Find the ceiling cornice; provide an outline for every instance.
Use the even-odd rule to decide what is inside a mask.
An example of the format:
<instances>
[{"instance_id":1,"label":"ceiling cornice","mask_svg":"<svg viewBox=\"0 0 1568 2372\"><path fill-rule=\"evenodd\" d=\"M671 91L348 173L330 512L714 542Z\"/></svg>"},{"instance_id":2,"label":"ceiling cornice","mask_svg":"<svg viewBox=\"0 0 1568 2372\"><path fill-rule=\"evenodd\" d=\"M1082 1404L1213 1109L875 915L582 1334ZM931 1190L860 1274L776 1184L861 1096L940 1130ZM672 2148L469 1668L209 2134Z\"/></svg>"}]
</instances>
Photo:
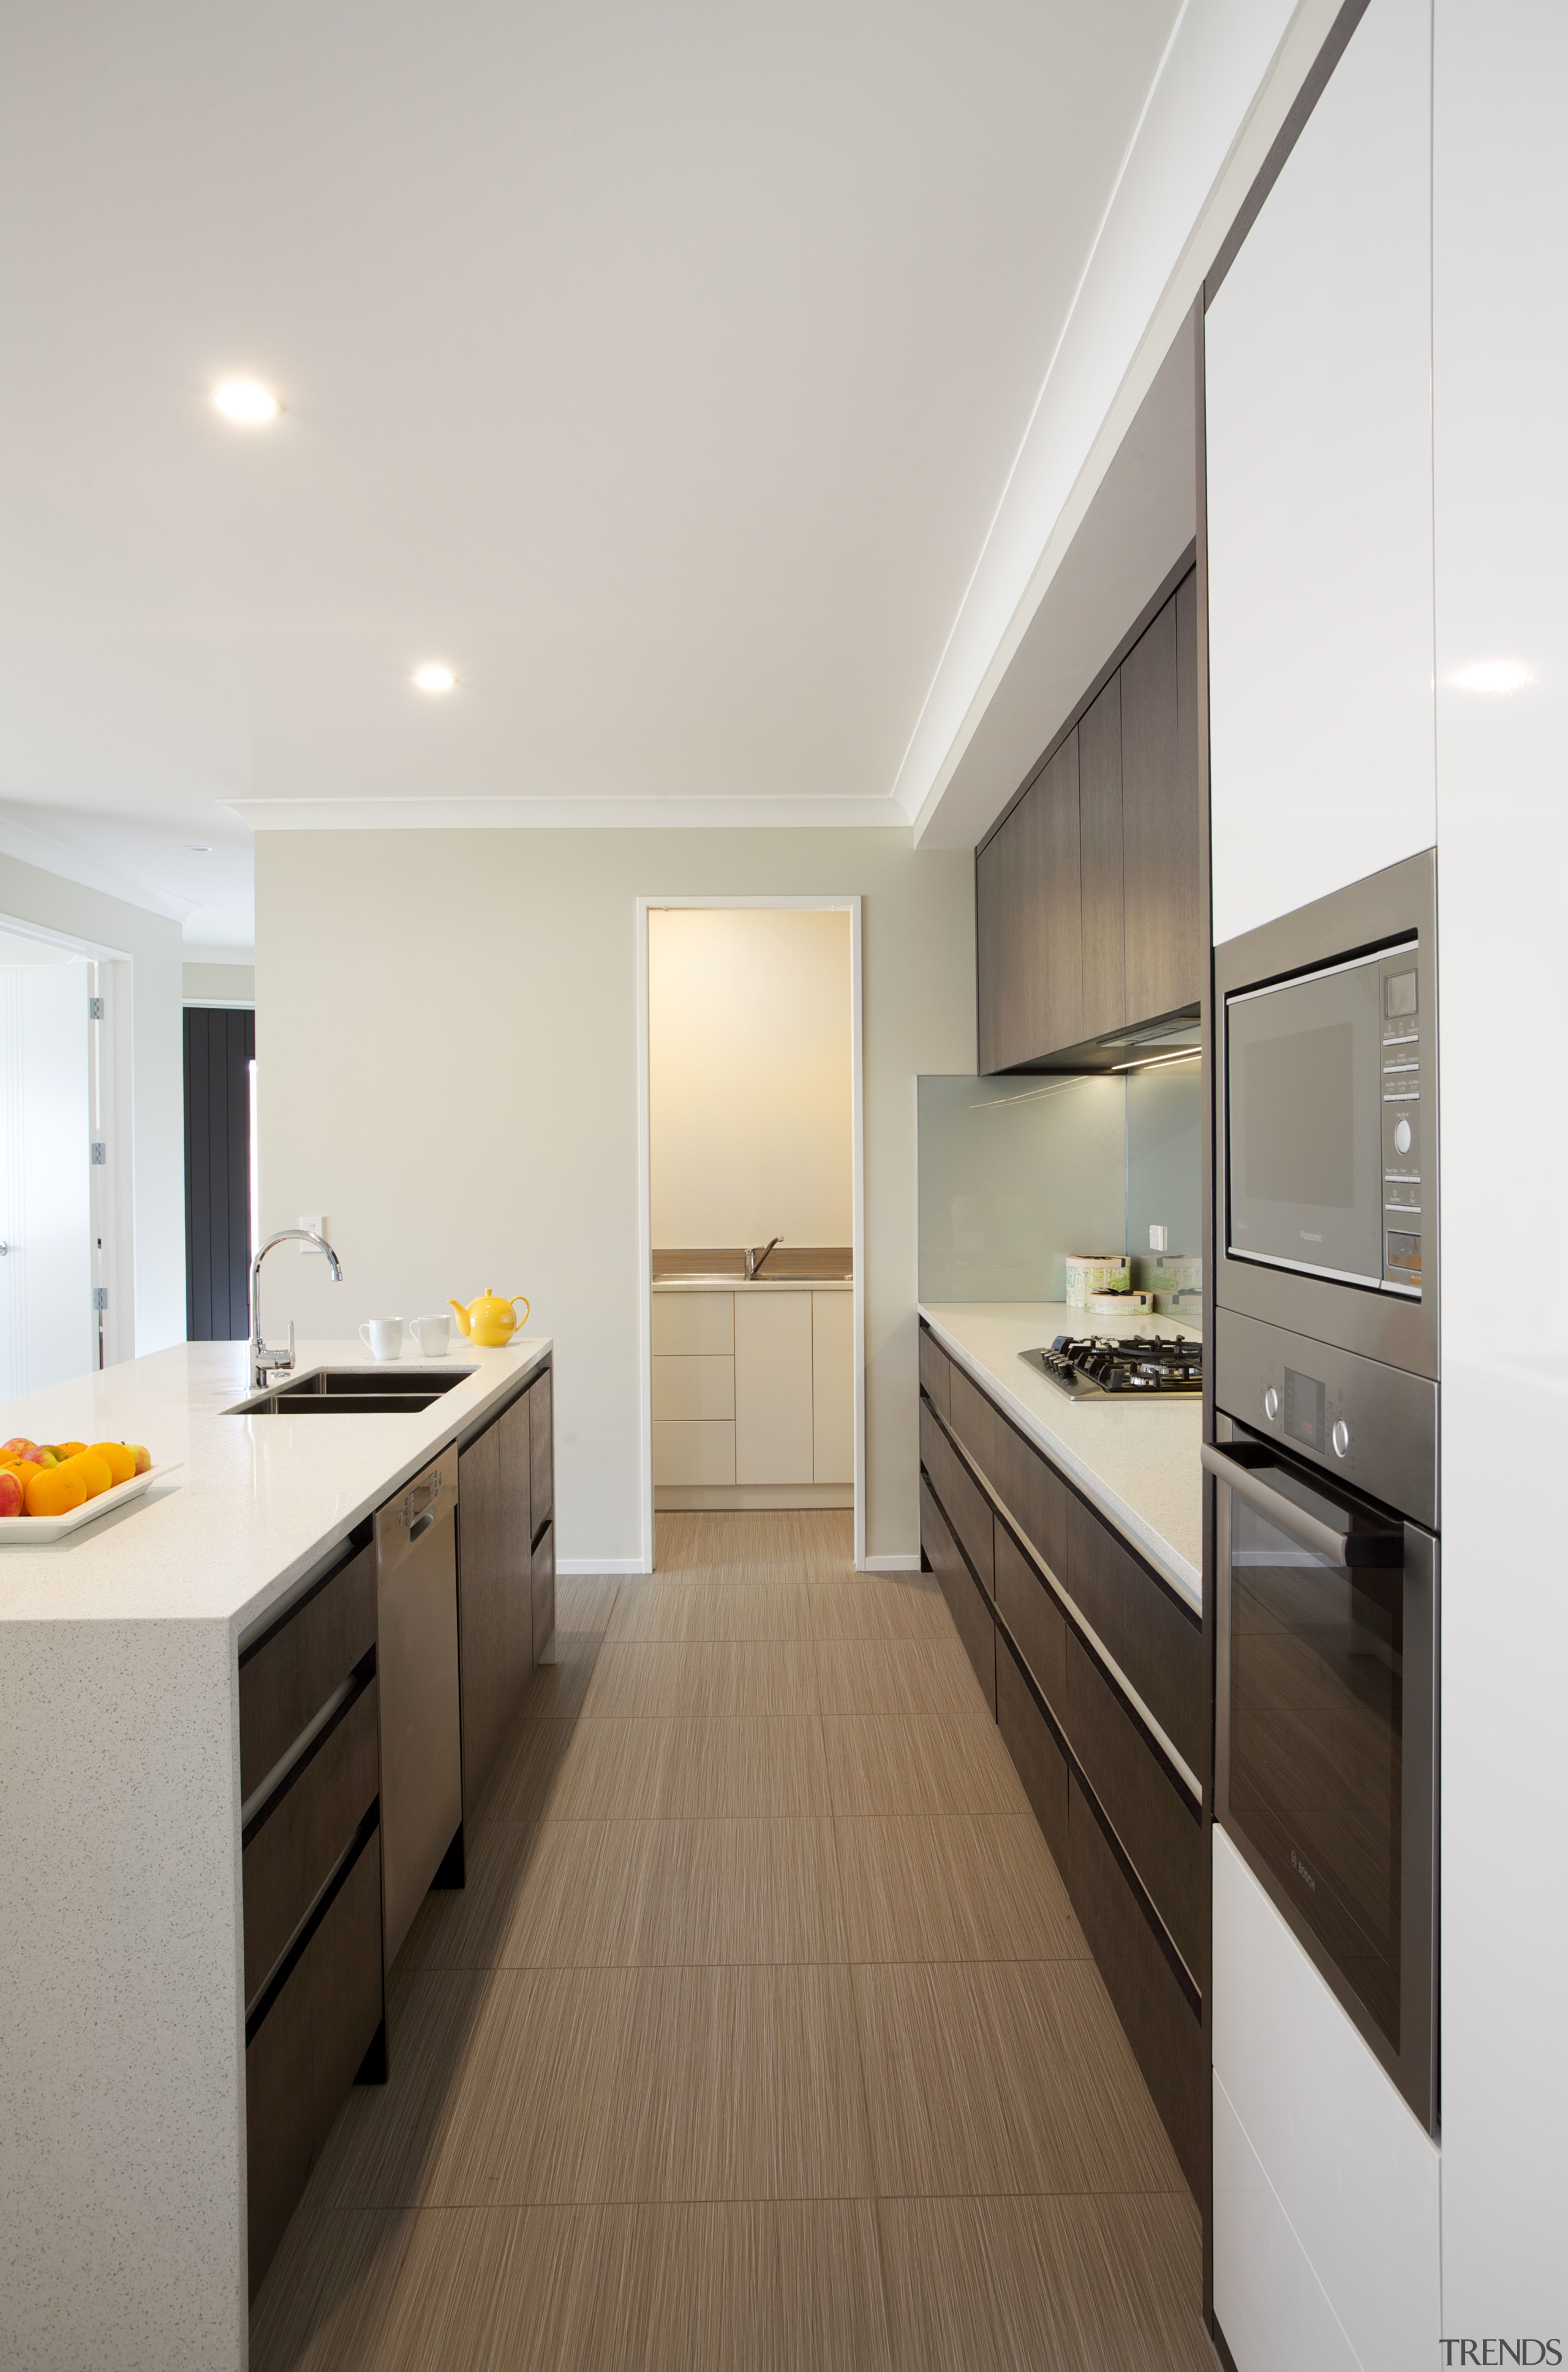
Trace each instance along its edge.
<instances>
[{"instance_id":1,"label":"ceiling cornice","mask_svg":"<svg viewBox=\"0 0 1568 2372\"><path fill-rule=\"evenodd\" d=\"M911 818L897 801L884 795L856 796L805 796L797 797L578 797L247 799L223 803L256 831L433 830L731 830L738 829L910 828Z\"/></svg>"}]
</instances>

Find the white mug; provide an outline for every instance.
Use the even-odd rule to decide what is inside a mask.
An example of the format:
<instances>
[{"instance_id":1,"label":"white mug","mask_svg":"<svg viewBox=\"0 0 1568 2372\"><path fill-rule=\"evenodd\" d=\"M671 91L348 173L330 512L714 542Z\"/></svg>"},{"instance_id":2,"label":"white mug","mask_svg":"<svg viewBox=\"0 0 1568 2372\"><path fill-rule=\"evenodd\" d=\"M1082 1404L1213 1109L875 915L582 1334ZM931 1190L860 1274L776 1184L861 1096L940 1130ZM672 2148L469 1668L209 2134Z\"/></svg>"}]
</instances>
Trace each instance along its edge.
<instances>
[{"instance_id":1,"label":"white mug","mask_svg":"<svg viewBox=\"0 0 1568 2372\"><path fill-rule=\"evenodd\" d=\"M401 1317L375 1318L359 1328L360 1338L369 1345L374 1360L389 1361L400 1359L403 1336L403 1322Z\"/></svg>"},{"instance_id":2,"label":"white mug","mask_svg":"<svg viewBox=\"0 0 1568 2372\"><path fill-rule=\"evenodd\" d=\"M451 1320L448 1315L443 1313L417 1318L408 1322L408 1332L424 1357L436 1358L447 1355L450 1341Z\"/></svg>"}]
</instances>

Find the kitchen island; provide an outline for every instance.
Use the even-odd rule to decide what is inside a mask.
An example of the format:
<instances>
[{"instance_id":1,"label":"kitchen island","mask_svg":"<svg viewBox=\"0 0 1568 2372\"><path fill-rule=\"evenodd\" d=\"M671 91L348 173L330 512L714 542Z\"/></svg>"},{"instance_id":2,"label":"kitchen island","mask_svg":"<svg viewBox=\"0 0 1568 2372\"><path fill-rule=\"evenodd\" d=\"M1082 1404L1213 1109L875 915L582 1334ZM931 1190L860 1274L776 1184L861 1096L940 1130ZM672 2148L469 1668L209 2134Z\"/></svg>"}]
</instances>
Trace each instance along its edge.
<instances>
[{"instance_id":1,"label":"kitchen island","mask_svg":"<svg viewBox=\"0 0 1568 2372\"><path fill-rule=\"evenodd\" d=\"M246 2020L241 1857L240 1656L440 1451L475 1440L551 1364L544 1337L485 1351L459 1341L446 1361L404 1363L406 1379L468 1370L419 1413L230 1413L249 1393L245 1343L182 1344L0 1408L4 1436L143 1441L172 1473L135 1502L54 1543L0 1548L0 2362L47 2368L243 2367L248 2347ZM296 1371L371 1365L358 1341L301 1344Z\"/></svg>"}]
</instances>

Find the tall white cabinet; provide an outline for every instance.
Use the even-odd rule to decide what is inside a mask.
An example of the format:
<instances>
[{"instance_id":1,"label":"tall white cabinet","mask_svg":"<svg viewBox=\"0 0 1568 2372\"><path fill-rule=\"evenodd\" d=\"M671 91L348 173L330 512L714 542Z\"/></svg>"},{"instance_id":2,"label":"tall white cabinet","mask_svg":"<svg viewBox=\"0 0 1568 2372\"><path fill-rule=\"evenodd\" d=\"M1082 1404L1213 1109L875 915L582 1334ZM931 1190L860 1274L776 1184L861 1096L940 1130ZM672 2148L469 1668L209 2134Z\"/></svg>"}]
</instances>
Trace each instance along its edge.
<instances>
[{"instance_id":1,"label":"tall white cabinet","mask_svg":"<svg viewBox=\"0 0 1568 2372\"><path fill-rule=\"evenodd\" d=\"M652 1307L654 1482L656 1506L852 1506L854 1477L853 1292L783 1283L773 1286L654 1291Z\"/></svg>"}]
</instances>

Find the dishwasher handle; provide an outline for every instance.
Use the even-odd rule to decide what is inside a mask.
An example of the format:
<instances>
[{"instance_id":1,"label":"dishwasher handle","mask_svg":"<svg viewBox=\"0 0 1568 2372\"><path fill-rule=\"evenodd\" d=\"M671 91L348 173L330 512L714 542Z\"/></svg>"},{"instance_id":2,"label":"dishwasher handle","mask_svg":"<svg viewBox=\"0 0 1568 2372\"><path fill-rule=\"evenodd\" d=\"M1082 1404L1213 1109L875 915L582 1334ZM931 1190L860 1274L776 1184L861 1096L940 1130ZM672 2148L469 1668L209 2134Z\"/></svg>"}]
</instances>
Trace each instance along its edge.
<instances>
[{"instance_id":1,"label":"dishwasher handle","mask_svg":"<svg viewBox=\"0 0 1568 2372\"><path fill-rule=\"evenodd\" d=\"M377 1512L374 1527L379 1569L384 1572L394 1569L436 1523L453 1519L459 1502L459 1467L456 1448L453 1445L412 1480L397 1496Z\"/></svg>"},{"instance_id":2,"label":"dishwasher handle","mask_svg":"<svg viewBox=\"0 0 1568 2372\"><path fill-rule=\"evenodd\" d=\"M1272 1486L1254 1469L1223 1448L1204 1442L1200 1448L1203 1469L1253 1508L1329 1562L1338 1566L1397 1569L1405 1562L1402 1530L1339 1531Z\"/></svg>"}]
</instances>

